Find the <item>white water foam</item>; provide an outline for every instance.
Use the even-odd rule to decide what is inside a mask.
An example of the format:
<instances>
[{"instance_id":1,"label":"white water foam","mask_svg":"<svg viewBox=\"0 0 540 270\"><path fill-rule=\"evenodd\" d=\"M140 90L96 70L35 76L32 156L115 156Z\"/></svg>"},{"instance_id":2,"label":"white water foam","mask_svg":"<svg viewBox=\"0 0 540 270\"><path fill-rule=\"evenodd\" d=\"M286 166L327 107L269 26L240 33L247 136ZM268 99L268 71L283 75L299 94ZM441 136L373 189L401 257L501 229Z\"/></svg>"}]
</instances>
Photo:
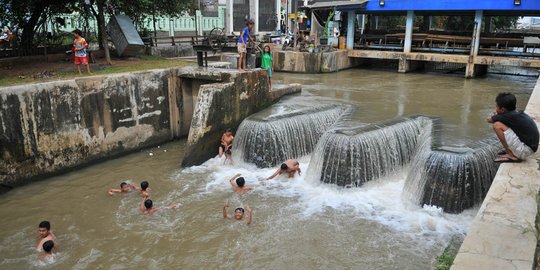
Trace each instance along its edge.
<instances>
[{"instance_id":1,"label":"white water foam","mask_svg":"<svg viewBox=\"0 0 540 270\"><path fill-rule=\"evenodd\" d=\"M458 215L445 213L439 208L428 206L404 205L401 196L407 174L407 168L392 176L370 182L359 188L340 188L334 185L321 183L305 178L303 172L301 176L297 175L291 180L282 175L273 180L264 180L274 172L276 168L260 169L253 165L246 164L236 165L223 165L223 160L216 157L199 166L187 168L181 171L179 177L185 173L202 174L207 176L206 185L200 189L199 196L209 196L232 191L228 180L236 173L241 173L246 180L246 185L258 186L251 192L253 196L270 196L296 198L295 202L290 207L300 208L304 218L308 219L330 209L347 215L352 212L356 217L380 223L394 230L414 236L423 235L463 235L467 232L469 224L479 207L467 210ZM299 160L301 169L307 169L311 158L307 156Z\"/></svg>"}]
</instances>

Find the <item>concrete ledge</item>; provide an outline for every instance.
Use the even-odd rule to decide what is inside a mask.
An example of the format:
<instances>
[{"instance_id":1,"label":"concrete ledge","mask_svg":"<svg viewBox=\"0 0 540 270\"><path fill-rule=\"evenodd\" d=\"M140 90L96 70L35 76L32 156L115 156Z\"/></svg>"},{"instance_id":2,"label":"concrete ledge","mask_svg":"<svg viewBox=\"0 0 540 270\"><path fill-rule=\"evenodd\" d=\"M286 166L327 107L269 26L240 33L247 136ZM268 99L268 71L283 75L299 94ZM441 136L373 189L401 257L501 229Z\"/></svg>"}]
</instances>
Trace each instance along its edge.
<instances>
[{"instance_id":1,"label":"concrete ledge","mask_svg":"<svg viewBox=\"0 0 540 270\"><path fill-rule=\"evenodd\" d=\"M356 66L360 63L359 59L349 57L348 50L336 50L338 51L313 53L306 52L284 51L273 51L273 66L275 71L306 73L323 73L336 72L340 70L351 68Z\"/></svg>"},{"instance_id":2,"label":"concrete ledge","mask_svg":"<svg viewBox=\"0 0 540 270\"><path fill-rule=\"evenodd\" d=\"M534 156L521 163L515 164L501 164L488 193L477 215L473 221L451 269L455 270L476 269L532 269L535 261L534 257L537 240L537 232L535 226L537 211L536 197L540 187L540 151ZM540 126L540 79L539 79L526 108L526 112L534 119L538 126Z\"/></svg>"}]
</instances>

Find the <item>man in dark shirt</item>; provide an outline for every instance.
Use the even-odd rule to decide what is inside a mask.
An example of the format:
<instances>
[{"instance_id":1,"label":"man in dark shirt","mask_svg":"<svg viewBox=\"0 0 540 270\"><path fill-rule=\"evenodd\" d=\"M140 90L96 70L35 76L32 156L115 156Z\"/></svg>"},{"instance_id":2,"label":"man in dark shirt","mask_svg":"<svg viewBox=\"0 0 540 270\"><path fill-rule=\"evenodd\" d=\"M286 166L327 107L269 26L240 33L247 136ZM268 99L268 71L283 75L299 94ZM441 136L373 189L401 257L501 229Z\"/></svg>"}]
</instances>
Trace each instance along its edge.
<instances>
[{"instance_id":1,"label":"man in dark shirt","mask_svg":"<svg viewBox=\"0 0 540 270\"><path fill-rule=\"evenodd\" d=\"M501 142L504 148L499 154L500 156L494 161L499 163L508 162L520 162L537 151L539 143L539 131L534 121L526 113L516 111L516 97L510 93L500 93L496 98L496 110L494 115L487 118L487 122L493 124L493 128L498 138Z\"/></svg>"}]
</instances>

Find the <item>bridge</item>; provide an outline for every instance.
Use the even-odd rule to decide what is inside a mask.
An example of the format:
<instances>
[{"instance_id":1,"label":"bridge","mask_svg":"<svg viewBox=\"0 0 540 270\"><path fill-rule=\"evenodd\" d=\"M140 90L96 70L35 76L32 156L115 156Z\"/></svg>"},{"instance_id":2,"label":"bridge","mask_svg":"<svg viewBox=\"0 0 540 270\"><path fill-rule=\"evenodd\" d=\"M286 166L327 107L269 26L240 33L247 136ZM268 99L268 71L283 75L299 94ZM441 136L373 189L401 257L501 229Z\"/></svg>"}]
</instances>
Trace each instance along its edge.
<instances>
[{"instance_id":1,"label":"bridge","mask_svg":"<svg viewBox=\"0 0 540 270\"><path fill-rule=\"evenodd\" d=\"M334 9L346 14L347 20L347 34L346 45L349 57L369 59L390 59L399 61L398 72L408 72L423 67L426 62L452 63L463 64L465 68L465 77L469 78L484 74L487 70L488 65L514 66L540 68L540 59L535 52L535 48L527 48L540 45L540 39L536 36L512 37L482 36L489 32L492 16L535 16L540 15L540 1L512 0L483 0L479 1L461 0L433 0L429 1L421 0L352 0L330 1L311 1L311 8L316 9ZM361 18L361 33L364 33L364 18L369 14L376 16L406 16L405 33L384 36L385 40L390 37L396 42L390 45L385 42L375 42L362 46L355 46L356 18ZM474 27L470 36L454 36L442 34L420 33L414 33L414 16L422 16L430 20L431 16L474 16ZM444 44L441 46L432 46L435 44Z\"/></svg>"}]
</instances>

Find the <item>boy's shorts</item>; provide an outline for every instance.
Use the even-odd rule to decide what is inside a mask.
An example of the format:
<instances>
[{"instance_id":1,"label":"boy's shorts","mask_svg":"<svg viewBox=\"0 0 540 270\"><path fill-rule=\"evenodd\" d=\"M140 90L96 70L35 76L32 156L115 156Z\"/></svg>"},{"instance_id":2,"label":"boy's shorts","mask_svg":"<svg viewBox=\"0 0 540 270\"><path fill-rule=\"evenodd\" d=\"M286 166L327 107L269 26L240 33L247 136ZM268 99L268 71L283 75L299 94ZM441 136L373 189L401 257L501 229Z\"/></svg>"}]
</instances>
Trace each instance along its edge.
<instances>
[{"instance_id":1,"label":"boy's shorts","mask_svg":"<svg viewBox=\"0 0 540 270\"><path fill-rule=\"evenodd\" d=\"M245 44L241 43L238 43L237 45L238 53L247 53L247 50Z\"/></svg>"},{"instance_id":2,"label":"boy's shorts","mask_svg":"<svg viewBox=\"0 0 540 270\"><path fill-rule=\"evenodd\" d=\"M85 57L74 57L74 64L78 65L80 64L87 65L88 63L88 59L85 55Z\"/></svg>"},{"instance_id":3,"label":"boy's shorts","mask_svg":"<svg viewBox=\"0 0 540 270\"><path fill-rule=\"evenodd\" d=\"M508 128L504 133L504 135L509 147L512 151L513 154L520 159L524 159L529 156L530 156L535 153L534 152L531 148L523 143L518 137L512 129Z\"/></svg>"}]
</instances>

